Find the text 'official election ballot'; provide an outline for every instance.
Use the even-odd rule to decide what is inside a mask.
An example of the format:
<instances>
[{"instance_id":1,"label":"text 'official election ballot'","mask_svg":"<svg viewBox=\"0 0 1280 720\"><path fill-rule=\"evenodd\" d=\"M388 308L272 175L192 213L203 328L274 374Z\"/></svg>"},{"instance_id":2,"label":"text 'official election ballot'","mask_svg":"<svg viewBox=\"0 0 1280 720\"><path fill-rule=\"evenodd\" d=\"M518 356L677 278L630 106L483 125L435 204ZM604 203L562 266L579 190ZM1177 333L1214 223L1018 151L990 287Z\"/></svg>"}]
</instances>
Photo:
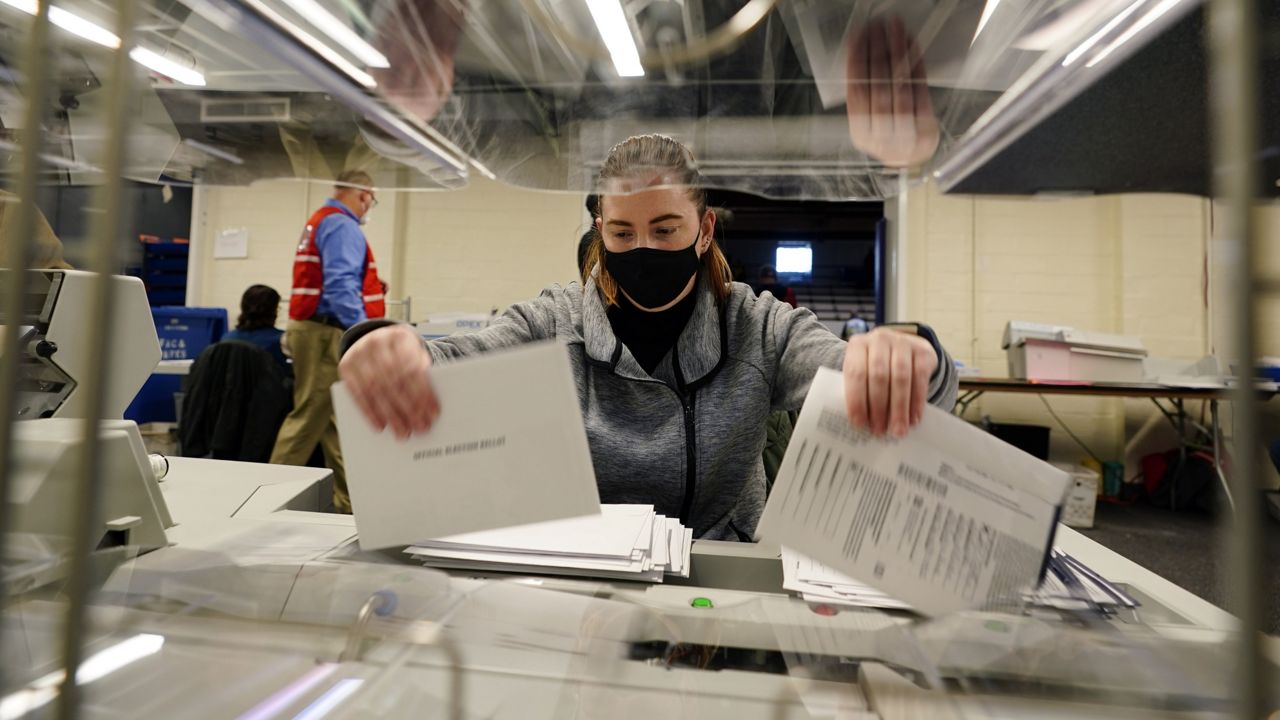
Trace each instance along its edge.
<instances>
[{"instance_id":1,"label":"text 'official election ballot'","mask_svg":"<svg viewBox=\"0 0 1280 720\"><path fill-rule=\"evenodd\" d=\"M790 547L930 615L1018 600L1026 588L1036 586L1051 548L1057 517L1069 480L1067 474L930 405L920 424L903 439L877 438L853 428L848 421L842 375L824 367L814 379L759 526L761 539Z\"/></svg>"},{"instance_id":2,"label":"text 'official election ballot'","mask_svg":"<svg viewBox=\"0 0 1280 720\"><path fill-rule=\"evenodd\" d=\"M371 428L343 383L333 385L335 410L359 540L362 549L409 545L428 537L438 537L586 515L598 515L601 511L586 434L564 345L549 341L431 367L431 380L442 411L430 431L399 441L390 429L379 432Z\"/></svg>"}]
</instances>

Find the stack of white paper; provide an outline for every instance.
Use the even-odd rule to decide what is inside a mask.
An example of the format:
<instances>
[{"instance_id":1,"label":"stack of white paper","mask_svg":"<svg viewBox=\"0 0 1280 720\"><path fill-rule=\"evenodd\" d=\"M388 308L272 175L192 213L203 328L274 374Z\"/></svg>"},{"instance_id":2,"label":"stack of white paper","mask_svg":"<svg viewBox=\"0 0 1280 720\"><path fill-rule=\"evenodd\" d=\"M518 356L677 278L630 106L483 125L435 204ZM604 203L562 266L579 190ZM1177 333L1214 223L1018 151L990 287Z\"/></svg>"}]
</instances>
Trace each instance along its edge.
<instances>
[{"instance_id":1,"label":"stack of white paper","mask_svg":"<svg viewBox=\"0 0 1280 720\"><path fill-rule=\"evenodd\" d=\"M1106 580L1079 561L1055 548L1052 552L1049 570L1039 587L1023 590L1023 600L1034 605L1064 609L1076 609L1137 607L1138 603L1120 588ZM805 601L846 605L870 608L912 610L911 605L858 581L792 549L783 546L782 555L784 578L783 587L800 595Z\"/></svg>"},{"instance_id":2,"label":"stack of white paper","mask_svg":"<svg viewBox=\"0 0 1280 720\"><path fill-rule=\"evenodd\" d=\"M661 582L665 574L688 577L693 531L683 526L678 519L656 514L652 505L602 505L602 514L457 535L420 542L405 550L428 566L475 570L566 575Z\"/></svg>"},{"instance_id":3,"label":"stack of white paper","mask_svg":"<svg viewBox=\"0 0 1280 720\"><path fill-rule=\"evenodd\" d=\"M784 581L783 588L797 593L806 601L885 609L911 609L910 605L832 569L822 563L789 548L783 546L782 555Z\"/></svg>"}]
</instances>

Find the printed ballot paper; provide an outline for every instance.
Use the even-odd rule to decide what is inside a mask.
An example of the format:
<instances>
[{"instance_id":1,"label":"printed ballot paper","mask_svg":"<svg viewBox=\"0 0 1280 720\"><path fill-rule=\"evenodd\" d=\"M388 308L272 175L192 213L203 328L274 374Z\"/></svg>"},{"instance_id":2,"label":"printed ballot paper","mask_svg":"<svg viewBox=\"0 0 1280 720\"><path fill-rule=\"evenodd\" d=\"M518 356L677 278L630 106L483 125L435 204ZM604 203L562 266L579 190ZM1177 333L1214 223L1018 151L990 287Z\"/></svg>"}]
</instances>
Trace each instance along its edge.
<instances>
[{"instance_id":1,"label":"printed ballot paper","mask_svg":"<svg viewBox=\"0 0 1280 720\"><path fill-rule=\"evenodd\" d=\"M333 385L333 397L360 546L365 549L408 545L430 538L601 513L586 434L564 345L550 341L483 355L478 358L433 366L430 375L442 412L429 432L400 441L389 429L378 433L367 422L343 383Z\"/></svg>"},{"instance_id":2,"label":"printed ballot paper","mask_svg":"<svg viewBox=\"0 0 1280 720\"><path fill-rule=\"evenodd\" d=\"M848 420L841 374L833 370L820 369L813 382L758 528L762 540L787 546L932 616L1021 598L1024 589L1036 585L1048 557L1058 514L1069 480L1067 474L930 405L920 424L903 439L873 437L852 428Z\"/></svg>"}]
</instances>

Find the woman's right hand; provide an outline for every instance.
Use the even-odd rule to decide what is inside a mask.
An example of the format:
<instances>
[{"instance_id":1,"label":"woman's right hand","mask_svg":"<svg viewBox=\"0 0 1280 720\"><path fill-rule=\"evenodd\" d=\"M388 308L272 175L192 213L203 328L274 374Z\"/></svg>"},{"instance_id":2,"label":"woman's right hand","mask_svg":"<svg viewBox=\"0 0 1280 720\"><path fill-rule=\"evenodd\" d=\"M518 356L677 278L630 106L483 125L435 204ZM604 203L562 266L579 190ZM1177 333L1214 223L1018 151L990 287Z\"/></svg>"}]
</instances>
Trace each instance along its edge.
<instances>
[{"instance_id":1,"label":"woman's right hand","mask_svg":"<svg viewBox=\"0 0 1280 720\"><path fill-rule=\"evenodd\" d=\"M431 359L420 338L408 325L393 325L371 331L349 348L339 363L339 375L369 422L379 431L389 427L401 439L429 430L440 413L440 406L429 378Z\"/></svg>"}]
</instances>

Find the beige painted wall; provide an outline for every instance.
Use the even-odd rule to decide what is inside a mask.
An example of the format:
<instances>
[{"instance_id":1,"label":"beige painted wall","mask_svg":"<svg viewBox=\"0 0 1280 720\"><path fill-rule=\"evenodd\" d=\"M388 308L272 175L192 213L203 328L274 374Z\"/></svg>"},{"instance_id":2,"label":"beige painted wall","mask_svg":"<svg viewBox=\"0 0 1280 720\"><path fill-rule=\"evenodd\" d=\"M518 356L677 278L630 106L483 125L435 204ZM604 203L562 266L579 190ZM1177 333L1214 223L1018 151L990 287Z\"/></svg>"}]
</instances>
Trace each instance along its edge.
<instances>
[{"instance_id":1,"label":"beige painted wall","mask_svg":"<svg viewBox=\"0 0 1280 720\"><path fill-rule=\"evenodd\" d=\"M1219 357L1228 363L1233 354L1232 341L1234 304L1231 295L1235 288L1229 281L1229 268L1231 261L1223 228L1220 222L1212 224L1212 311L1210 327L1212 341ZM1257 273L1263 280L1274 283L1280 279L1280 202L1261 204L1256 210L1258 248L1256 256L1258 262ZM1260 296L1257 302L1255 349L1259 356L1280 357L1280 294L1274 292ZM1280 437L1280 400L1274 399L1262 405L1263 422L1260 430L1264 445ZM1264 487L1280 488L1280 476L1261 447L1255 459L1262 471ZM1232 431L1234 415L1228 403L1222 410L1223 425L1229 438ZM1220 213L1224 209L1215 202L1213 210Z\"/></svg>"},{"instance_id":2,"label":"beige painted wall","mask_svg":"<svg viewBox=\"0 0 1280 720\"><path fill-rule=\"evenodd\" d=\"M1205 200L1178 196L1140 195L1061 199L942 196L931 185L913 188L896 204L897 220L903 225L905 303L898 317L928 321L957 358L980 369L985 376L1007 376L1007 359L1000 340L1007 321L1022 320L1071 325L1081 329L1139 335L1153 355L1194 360L1210 352L1205 271L1209 210ZM1147 402L1053 396L1048 403L1077 435L1104 459L1121 459L1126 440L1153 410ZM971 408L969 418L991 415L994 420L1053 426L1051 452L1055 458L1073 462L1084 454L1057 425L1038 397L987 394Z\"/></svg>"},{"instance_id":3,"label":"beige painted wall","mask_svg":"<svg viewBox=\"0 0 1280 720\"><path fill-rule=\"evenodd\" d=\"M1258 212L1260 245L1258 254L1261 259L1260 273L1269 281L1274 282L1280 280L1280 203L1274 202L1261 207ZM1258 319L1259 331L1259 350L1263 355L1280 356L1280 294L1272 293L1263 303Z\"/></svg>"},{"instance_id":4,"label":"beige painted wall","mask_svg":"<svg viewBox=\"0 0 1280 720\"><path fill-rule=\"evenodd\" d=\"M1280 281L1280 201L1258 206L1256 214L1259 245L1257 249L1258 272L1265 280ZM1231 299L1229 295L1231 288L1224 278L1230 258L1226 257L1221 228L1215 226L1214 239L1216 285L1214 323L1214 341L1225 353L1229 353ZM1280 356L1280 293L1273 292L1258 304L1256 341L1258 353L1265 356Z\"/></svg>"},{"instance_id":5,"label":"beige painted wall","mask_svg":"<svg viewBox=\"0 0 1280 720\"><path fill-rule=\"evenodd\" d=\"M534 297L550 283L566 283L576 278L576 248L585 226L582 194L534 192L475 177L467 189L455 192L410 194L408 207L405 274L406 290L413 298L415 320L429 313L456 311L485 311Z\"/></svg>"},{"instance_id":6,"label":"beige painted wall","mask_svg":"<svg viewBox=\"0 0 1280 720\"><path fill-rule=\"evenodd\" d=\"M475 177L465 190L434 193L379 193L379 203L365 228L384 280L391 283L389 295L394 300L412 297L414 321L434 312L459 311L482 312L535 296L547 284L574 280L577 239L584 228L581 196L574 194L549 194L523 190ZM226 307L234 324L241 292L251 284L262 283L275 287L287 300L294 251L306 218L332 193L329 184L271 180L248 187L205 187L198 189L193 251L201 260L191 304ZM239 227L250 230L248 259L214 259L214 238L220 230Z\"/></svg>"}]
</instances>

